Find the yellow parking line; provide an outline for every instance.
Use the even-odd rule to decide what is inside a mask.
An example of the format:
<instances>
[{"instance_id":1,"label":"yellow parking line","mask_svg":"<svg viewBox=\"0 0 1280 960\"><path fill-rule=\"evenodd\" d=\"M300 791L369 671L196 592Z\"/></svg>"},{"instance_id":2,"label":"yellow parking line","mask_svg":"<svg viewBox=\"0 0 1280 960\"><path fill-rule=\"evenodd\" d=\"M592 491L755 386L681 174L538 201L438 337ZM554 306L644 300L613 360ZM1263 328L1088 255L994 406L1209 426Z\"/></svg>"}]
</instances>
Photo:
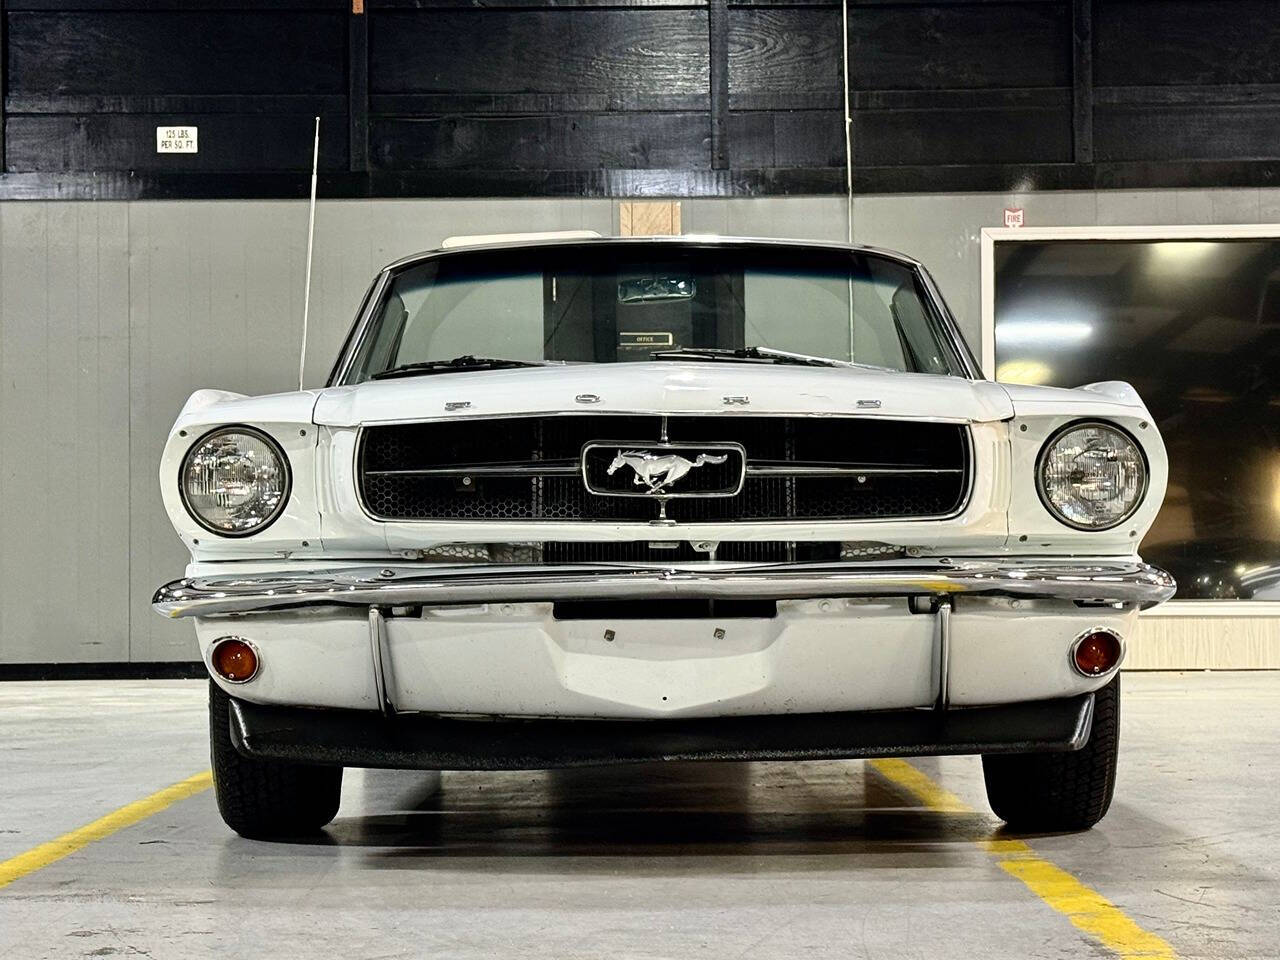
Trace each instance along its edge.
<instances>
[{"instance_id":1,"label":"yellow parking line","mask_svg":"<svg viewBox=\"0 0 1280 960\"><path fill-rule=\"evenodd\" d=\"M1123 960L1177 960L1177 955L1166 941L1142 928L1113 903L1066 871L1037 855L1029 845L1020 840L993 838L978 841L985 850L993 855L1004 870L1021 881L1034 894L1080 929ZM973 813L973 809L953 793L904 760L883 759L871 761L871 766L884 777L905 790L931 810L952 813Z\"/></svg>"},{"instance_id":2,"label":"yellow parking line","mask_svg":"<svg viewBox=\"0 0 1280 960\"><path fill-rule=\"evenodd\" d=\"M205 771L167 787L41 845L0 863L0 887L51 864L83 848L94 841L100 840L167 808L174 803L210 788L212 784L212 771Z\"/></svg>"}]
</instances>

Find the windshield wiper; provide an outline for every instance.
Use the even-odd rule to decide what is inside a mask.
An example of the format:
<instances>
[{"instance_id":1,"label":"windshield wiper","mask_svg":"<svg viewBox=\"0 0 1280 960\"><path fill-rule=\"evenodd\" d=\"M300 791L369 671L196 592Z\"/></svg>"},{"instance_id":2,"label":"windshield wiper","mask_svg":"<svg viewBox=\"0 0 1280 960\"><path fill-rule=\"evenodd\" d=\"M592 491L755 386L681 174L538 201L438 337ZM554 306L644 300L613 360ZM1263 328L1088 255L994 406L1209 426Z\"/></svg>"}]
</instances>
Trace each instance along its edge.
<instances>
[{"instance_id":1,"label":"windshield wiper","mask_svg":"<svg viewBox=\"0 0 1280 960\"><path fill-rule=\"evenodd\" d=\"M477 357L470 355L465 355L446 360L429 360L396 366L372 375L370 379L385 379L408 376L424 375L471 370L492 370L552 365L552 361L538 361L498 358Z\"/></svg>"},{"instance_id":2,"label":"windshield wiper","mask_svg":"<svg viewBox=\"0 0 1280 960\"><path fill-rule=\"evenodd\" d=\"M693 347L681 347L669 350L651 352L650 357L655 360L702 359L717 361L737 362L746 361L828 367L845 367L879 369L891 369L872 365L790 352L764 347L753 346L739 349Z\"/></svg>"}]
</instances>

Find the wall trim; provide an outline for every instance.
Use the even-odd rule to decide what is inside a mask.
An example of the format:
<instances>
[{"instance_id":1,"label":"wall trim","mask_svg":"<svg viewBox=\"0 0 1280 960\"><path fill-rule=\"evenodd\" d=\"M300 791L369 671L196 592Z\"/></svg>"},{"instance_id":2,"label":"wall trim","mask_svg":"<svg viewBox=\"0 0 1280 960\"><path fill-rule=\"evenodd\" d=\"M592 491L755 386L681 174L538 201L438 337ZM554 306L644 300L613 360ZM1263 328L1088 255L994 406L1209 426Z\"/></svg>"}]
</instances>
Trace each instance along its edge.
<instances>
[{"instance_id":1,"label":"wall trim","mask_svg":"<svg viewBox=\"0 0 1280 960\"><path fill-rule=\"evenodd\" d=\"M709 169L444 169L425 171L320 171L319 192L326 199L630 198L846 196L846 169L842 166ZM1271 187L1280 181L1280 160L1248 161L1164 161L998 165L979 164L854 166L854 195L965 193L979 192L1017 194L1063 190L1107 190ZM61 200L287 199L307 196L309 177L306 171L173 173L124 169L89 172L0 172L0 200Z\"/></svg>"}]
</instances>

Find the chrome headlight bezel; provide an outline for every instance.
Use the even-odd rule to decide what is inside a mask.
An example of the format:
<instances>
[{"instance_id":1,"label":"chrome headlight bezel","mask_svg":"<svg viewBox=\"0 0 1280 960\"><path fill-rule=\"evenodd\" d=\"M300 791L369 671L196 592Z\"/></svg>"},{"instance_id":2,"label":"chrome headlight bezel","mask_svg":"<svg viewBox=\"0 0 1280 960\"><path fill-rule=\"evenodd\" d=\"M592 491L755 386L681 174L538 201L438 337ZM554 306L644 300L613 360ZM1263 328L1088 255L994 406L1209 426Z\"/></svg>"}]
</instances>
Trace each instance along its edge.
<instances>
[{"instance_id":1,"label":"chrome headlight bezel","mask_svg":"<svg viewBox=\"0 0 1280 960\"><path fill-rule=\"evenodd\" d=\"M200 527L217 536L232 539L245 538L261 533L277 521L284 512L292 493L292 466L281 444L264 430L244 424L227 424L212 429L202 434L188 447L179 464L177 479L179 497L186 512ZM280 498L274 509L265 519L254 526L243 530L228 530L211 523L197 511L189 501L185 480L187 469L194 454L213 439L228 434L251 436L263 443L278 460L283 477L283 483Z\"/></svg>"},{"instance_id":2,"label":"chrome headlight bezel","mask_svg":"<svg viewBox=\"0 0 1280 960\"><path fill-rule=\"evenodd\" d=\"M1054 520L1070 528L1084 532L1102 532L1113 529L1125 523L1139 510L1146 501L1151 481L1151 466L1145 449L1131 432L1113 421L1090 418L1068 422L1051 433L1042 445L1035 462L1035 480L1038 496L1045 509ZM1141 483L1135 499L1122 514L1104 525L1094 525L1082 524L1060 513L1051 500L1045 484L1045 465L1053 447L1063 436L1073 431L1088 428L1099 428L1114 433L1131 445L1137 453L1142 469Z\"/></svg>"}]
</instances>

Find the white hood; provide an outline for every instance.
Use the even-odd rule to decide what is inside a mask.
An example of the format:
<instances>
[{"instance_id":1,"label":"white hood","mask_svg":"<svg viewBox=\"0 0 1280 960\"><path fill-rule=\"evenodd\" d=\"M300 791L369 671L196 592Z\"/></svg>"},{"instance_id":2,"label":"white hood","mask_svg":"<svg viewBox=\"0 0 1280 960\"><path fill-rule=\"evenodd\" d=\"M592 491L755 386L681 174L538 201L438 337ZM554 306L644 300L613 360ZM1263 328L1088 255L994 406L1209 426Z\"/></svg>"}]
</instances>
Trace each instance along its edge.
<instances>
[{"instance_id":1,"label":"white hood","mask_svg":"<svg viewBox=\"0 0 1280 960\"><path fill-rule=\"evenodd\" d=\"M330 388L320 393L313 413L316 424L337 427L435 418L564 412L621 412L849 415L962 422L985 422L1009 419L1015 413L1007 392L994 383L944 376L904 373L868 368L827 368L720 362L664 362L587 364L439 374L368 382L355 386Z\"/></svg>"}]
</instances>

